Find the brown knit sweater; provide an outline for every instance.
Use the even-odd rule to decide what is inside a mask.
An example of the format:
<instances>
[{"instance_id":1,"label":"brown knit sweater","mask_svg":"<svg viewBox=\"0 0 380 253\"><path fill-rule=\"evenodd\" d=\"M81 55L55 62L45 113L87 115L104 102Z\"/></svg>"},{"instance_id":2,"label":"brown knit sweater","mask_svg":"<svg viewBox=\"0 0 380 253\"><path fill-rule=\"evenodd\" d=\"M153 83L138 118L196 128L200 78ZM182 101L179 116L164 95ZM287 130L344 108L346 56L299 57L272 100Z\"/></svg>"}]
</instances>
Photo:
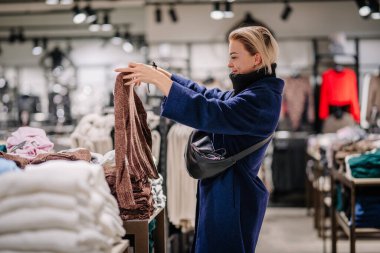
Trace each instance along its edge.
<instances>
[{"instance_id":1,"label":"brown knit sweater","mask_svg":"<svg viewBox=\"0 0 380 253\"><path fill-rule=\"evenodd\" d=\"M147 124L147 115L141 101L135 92L132 85L126 86L123 81L123 74L122 73L117 76L114 91L115 119L115 147L116 169L116 193L120 208L132 209L136 203L134 199L131 180L136 181L144 180L147 178L158 178L158 173L154 164L151 152L152 142L151 133Z\"/></svg>"}]
</instances>

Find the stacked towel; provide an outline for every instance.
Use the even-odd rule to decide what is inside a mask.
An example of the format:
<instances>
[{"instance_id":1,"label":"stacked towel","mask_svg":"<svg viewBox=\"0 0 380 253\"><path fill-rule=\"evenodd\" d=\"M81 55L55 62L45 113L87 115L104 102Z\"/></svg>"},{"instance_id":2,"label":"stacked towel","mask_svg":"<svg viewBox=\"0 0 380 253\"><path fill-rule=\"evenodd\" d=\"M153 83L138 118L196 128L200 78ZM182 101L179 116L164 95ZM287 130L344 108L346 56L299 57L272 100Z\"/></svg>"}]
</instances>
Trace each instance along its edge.
<instances>
[{"instance_id":1,"label":"stacked towel","mask_svg":"<svg viewBox=\"0 0 380 253\"><path fill-rule=\"evenodd\" d=\"M28 165L21 173L8 173L0 176L0 251L57 252L110 252L113 244L119 241L125 233L122 225L116 200L111 195L101 166L92 164L82 161L50 161L37 165Z\"/></svg>"}]
</instances>

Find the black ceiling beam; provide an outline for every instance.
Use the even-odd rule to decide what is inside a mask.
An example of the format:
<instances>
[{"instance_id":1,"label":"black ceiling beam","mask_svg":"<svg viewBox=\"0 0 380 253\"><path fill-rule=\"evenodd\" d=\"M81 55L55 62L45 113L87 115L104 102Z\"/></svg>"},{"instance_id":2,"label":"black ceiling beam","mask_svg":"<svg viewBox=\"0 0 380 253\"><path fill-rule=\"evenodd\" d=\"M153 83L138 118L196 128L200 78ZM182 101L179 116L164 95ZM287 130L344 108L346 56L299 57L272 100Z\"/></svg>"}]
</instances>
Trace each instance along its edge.
<instances>
[{"instance_id":1,"label":"black ceiling beam","mask_svg":"<svg viewBox=\"0 0 380 253\"><path fill-rule=\"evenodd\" d=\"M21 27L23 28L24 32L33 31L47 31L56 30L60 31L65 30L88 30L88 28L90 24L82 24L74 25L76 24L70 25L62 25L59 24L55 25L11 25L1 26L0 24L0 32L8 31L12 28L16 28ZM112 23L113 26L121 27L125 27L126 29L132 24L128 23Z\"/></svg>"}]
</instances>

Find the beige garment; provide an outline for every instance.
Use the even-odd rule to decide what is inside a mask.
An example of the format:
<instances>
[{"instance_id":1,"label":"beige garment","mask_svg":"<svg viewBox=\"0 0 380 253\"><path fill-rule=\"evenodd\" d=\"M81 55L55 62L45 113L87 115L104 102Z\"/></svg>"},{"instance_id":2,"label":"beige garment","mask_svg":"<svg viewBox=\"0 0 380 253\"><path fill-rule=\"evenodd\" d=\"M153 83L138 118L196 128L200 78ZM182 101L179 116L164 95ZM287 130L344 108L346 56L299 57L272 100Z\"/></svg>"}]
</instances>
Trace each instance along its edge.
<instances>
[{"instance_id":1,"label":"beige garment","mask_svg":"<svg viewBox=\"0 0 380 253\"><path fill-rule=\"evenodd\" d=\"M160 151L161 137L160 133L156 130L154 130L151 132L152 136L152 154L153 156L156 160L156 164L160 163L159 162Z\"/></svg>"},{"instance_id":2,"label":"beige garment","mask_svg":"<svg viewBox=\"0 0 380 253\"><path fill-rule=\"evenodd\" d=\"M342 118L338 119L333 115L330 115L323 123L322 133L336 133L336 131L340 129L348 126L352 126L356 125L355 121L354 120L350 114L346 112L344 112L342 116Z\"/></svg>"},{"instance_id":3,"label":"beige garment","mask_svg":"<svg viewBox=\"0 0 380 253\"><path fill-rule=\"evenodd\" d=\"M195 222L196 196L197 188L197 181L189 176L186 169L184 154L188 139L193 129L183 125L175 124L170 128L167 138L168 143L167 154L167 207L169 220L176 226L180 226L183 220L189 220L194 228Z\"/></svg>"},{"instance_id":4,"label":"beige garment","mask_svg":"<svg viewBox=\"0 0 380 253\"><path fill-rule=\"evenodd\" d=\"M368 102L366 106L366 120L369 122L371 118L371 115L376 114L378 118L379 117L380 111L380 76L372 76L370 79L368 90Z\"/></svg>"}]
</instances>

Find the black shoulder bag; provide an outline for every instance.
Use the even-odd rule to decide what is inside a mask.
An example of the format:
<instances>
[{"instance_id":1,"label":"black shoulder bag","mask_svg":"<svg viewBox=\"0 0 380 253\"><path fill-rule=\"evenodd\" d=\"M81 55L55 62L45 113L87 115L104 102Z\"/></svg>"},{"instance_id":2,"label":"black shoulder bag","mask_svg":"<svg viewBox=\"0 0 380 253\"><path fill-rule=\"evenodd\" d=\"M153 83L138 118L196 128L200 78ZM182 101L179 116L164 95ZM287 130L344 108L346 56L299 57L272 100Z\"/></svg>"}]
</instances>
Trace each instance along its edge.
<instances>
[{"instance_id":1,"label":"black shoulder bag","mask_svg":"<svg viewBox=\"0 0 380 253\"><path fill-rule=\"evenodd\" d=\"M191 134L189 138L185 152L185 158L187 170L190 176L196 179L204 179L213 177L223 172L229 168L233 165L239 160L256 151L262 147L272 139L273 133L268 137L262 141L228 158L224 157L224 154L220 154L215 150L212 142L210 138L207 133L198 130L194 130Z\"/></svg>"}]
</instances>

